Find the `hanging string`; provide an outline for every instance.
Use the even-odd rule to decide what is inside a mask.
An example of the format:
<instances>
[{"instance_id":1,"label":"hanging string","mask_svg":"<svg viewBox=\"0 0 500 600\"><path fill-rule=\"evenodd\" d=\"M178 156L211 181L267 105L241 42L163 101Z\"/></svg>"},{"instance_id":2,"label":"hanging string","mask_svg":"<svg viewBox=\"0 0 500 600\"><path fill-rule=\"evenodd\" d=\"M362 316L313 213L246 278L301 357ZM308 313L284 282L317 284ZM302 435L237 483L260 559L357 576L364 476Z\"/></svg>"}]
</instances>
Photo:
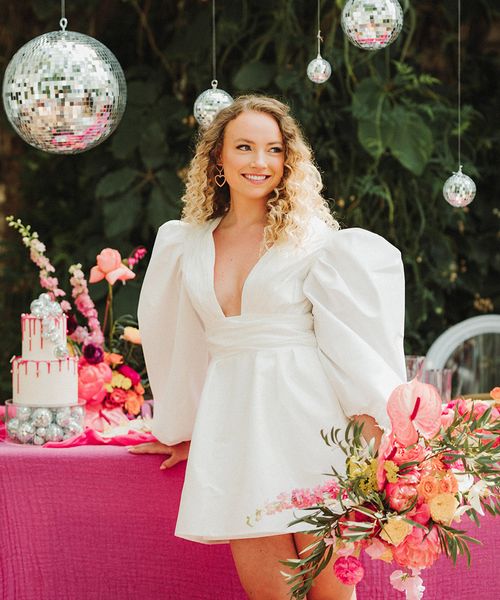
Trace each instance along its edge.
<instances>
[{"instance_id":1,"label":"hanging string","mask_svg":"<svg viewBox=\"0 0 500 600\"><path fill-rule=\"evenodd\" d=\"M320 45L322 40L321 36L320 25L320 0L318 0L317 3L317 31L318 29L317 36L318 54L318 58L320 55Z\"/></svg>"},{"instance_id":2,"label":"hanging string","mask_svg":"<svg viewBox=\"0 0 500 600\"><path fill-rule=\"evenodd\" d=\"M65 0L61 0L61 18L59 23L61 28L63 32L66 30L67 24L68 22L65 16Z\"/></svg>"},{"instance_id":3,"label":"hanging string","mask_svg":"<svg viewBox=\"0 0 500 600\"><path fill-rule=\"evenodd\" d=\"M461 0L458 0L458 87L457 91L458 105L458 157L459 171L462 167L461 162Z\"/></svg>"},{"instance_id":4,"label":"hanging string","mask_svg":"<svg viewBox=\"0 0 500 600\"><path fill-rule=\"evenodd\" d=\"M218 83L216 77L216 42L215 19L215 0L212 0L212 76L213 74L212 81L212 87L216 87Z\"/></svg>"}]
</instances>

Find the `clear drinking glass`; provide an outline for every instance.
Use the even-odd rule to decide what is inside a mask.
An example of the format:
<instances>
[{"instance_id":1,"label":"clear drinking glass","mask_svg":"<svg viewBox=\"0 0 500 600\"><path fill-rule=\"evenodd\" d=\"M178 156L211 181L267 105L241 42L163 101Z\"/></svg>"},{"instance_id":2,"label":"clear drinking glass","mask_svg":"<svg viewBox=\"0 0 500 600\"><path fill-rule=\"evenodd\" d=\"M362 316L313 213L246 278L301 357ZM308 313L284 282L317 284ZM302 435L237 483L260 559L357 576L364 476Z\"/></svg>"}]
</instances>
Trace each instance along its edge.
<instances>
[{"instance_id":1,"label":"clear drinking glass","mask_svg":"<svg viewBox=\"0 0 500 600\"><path fill-rule=\"evenodd\" d=\"M442 399L443 403L447 403L451 400L452 378L452 369L443 368L445 369L432 369L423 371L421 378L422 382L434 385L437 389Z\"/></svg>"},{"instance_id":2,"label":"clear drinking glass","mask_svg":"<svg viewBox=\"0 0 500 600\"><path fill-rule=\"evenodd\" d=\"M425 360L425 356L411 355L406 355L405 358L406 363L406 367L407 381L410 381L416 377L416 378L420 379L424 366Z\"/></svg>"}]
</instances>

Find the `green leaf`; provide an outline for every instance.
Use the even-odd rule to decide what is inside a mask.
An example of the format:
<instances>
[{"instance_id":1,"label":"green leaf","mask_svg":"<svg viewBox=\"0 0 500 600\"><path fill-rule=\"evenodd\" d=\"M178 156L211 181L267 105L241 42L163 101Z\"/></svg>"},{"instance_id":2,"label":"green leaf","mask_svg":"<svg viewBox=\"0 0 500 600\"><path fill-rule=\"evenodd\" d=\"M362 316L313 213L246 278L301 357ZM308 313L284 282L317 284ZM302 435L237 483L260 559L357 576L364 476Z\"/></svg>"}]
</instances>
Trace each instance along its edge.
<instances>
[{"instance_id":1,"label":"green leaf","mask_svg":"<svg viewBox=\"0 0 500 600\"><path fill-rule=\"evenodd\" d=\"M151 191L147 207L147 221L155 230L163 223L172 219L178 218L179 214L178 209L170 204L164 192L156 185Z\"/></svg>"},{"instance_id":2,"label":"green leaf","mask_svg":"<svg viewBox=\"0 0 500 600\"><path fill-rule=\"evenodd\" d=\"M96 189L96 196L99 198L107 198L118 194L127 190L136 178L139 172L127 167L125 167L107 174L98 182Z\"/></svg>"},{"instance_id":3,"label":"green leaf","mask_svg":"<svg viewBox=\"0 0 500 600\"><path fill-rule=\"evenodd\" d=\"M142 133L139 148L142 160L146 167L152 169L157 169L163 164L167 162L168 148L164 133L157 123L151 123Z\"/></svg>"},{"instance_id":4,"label":"green leaf","mask_svg":"<svg viewBox=\"0 0 500 600\"><path fill-rule=\"evenodd\" d=\"M171 204L177 208L180 213L181 206L181 198L184 185L175 172L164 169L157 172L154 176L157 178L164 193L169 200Z\"/></svg>"},{"instance_id":5,"label":"green leaf","mask_svg":"<svg viewBox=\"0 0 500 600\"><path fill-rule=\"evenodd\" d=\"M267 87L271 82L275 74L275 67L272 65L257 61L244 64L237 72L233 79L233 85L239 90L254 90Z\"/></svg>"},{"instance_id":6,"label":"green leaf","mask_svg":"<svg viewBox=\"0 0 500 600\"><path fill-rule=\"evenodd\" d=\"M390 116L395 135L388 137L388 142L389 148L392 154L403 166L416 175L421 175L425 168L431 157L434 146L432 133L420 116L413 112L408 111L399 105L391 111Z\"/></svg>"},{"instance_id":7,"label":"green leaf","mask_svg":"<svg viewBox=\"0 0 500 600\"><path fill-rule=\"evenodd\" d=\"M104 229L106 235L111 238L121 236L130 232L136 223L141 207L141 198L137 192L131 192L117 199L111 199L107 200L103 203Z\"/></svg>"}]
</instances>

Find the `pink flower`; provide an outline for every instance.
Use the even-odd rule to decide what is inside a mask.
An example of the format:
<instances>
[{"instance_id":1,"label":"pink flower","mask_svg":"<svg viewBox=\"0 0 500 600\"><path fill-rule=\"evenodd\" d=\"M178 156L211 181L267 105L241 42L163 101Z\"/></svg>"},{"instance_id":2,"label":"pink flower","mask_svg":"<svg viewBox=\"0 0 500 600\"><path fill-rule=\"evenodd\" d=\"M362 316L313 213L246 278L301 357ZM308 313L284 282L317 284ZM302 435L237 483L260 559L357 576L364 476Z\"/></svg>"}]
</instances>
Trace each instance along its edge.
<instances>
[{"instance_id":1,"label":"pink flower","mask_svg":"<svg viewBox=\"0 0 500 600\"><path fill-rule=\"evenodd\" d=\"M94 365L88 364L84 359L80 359L78 377L78 393L79 399L85 400L89 404L100 404L106 395L105 384L111 382L112 376L112 371L108 365L104 362Z\"/></svg>"},{"instance_id":2,"label":"pink flower","mask_svg":"<svg viewBox=\"0 0 500 600\"><path fill-rule=\"evenodd\" d=\"M137 385L141 380L139 373L127 365L122 365L118 367L117 371L123 375L123 376L127 377L132 381L132 385Z\"/></svg>"},{"instance_id":3,"label":"pink flower","mask_svg":"<svg viewBox=\"0 0 500 600\"><path fill-rule=\"evenodd\" d=\"M106 395L104 402L104 405L108 408L112 408L116 406L122 406L126 402L127 398L127 392L120 388L114 388L112 392Z\"/></svg>"},{"instance_id":4,"label":"pink flower","mask_svg":"<svg viewBox=\"0 0 500 600\"><path fill-rule=\"evenodd\" d=\"M426 440L433 437L439 432L442 403L439 394L434 386L422 383L415 378L410 382L396 387L390 395L387 405L387 411L390 418L394 435L399 443L405 446L415 444L418 440L419 432Z\"/></svg>"},{"instance_id":5,"label":"pink flower","mask_svg":"<svg viewBox=\"0 0 500 600\"><path fill-rule=\"evenodd\" d=\"M412 569L412 573L411 575L400 570L394 571L390 576L390 582L394 589L405 593L406 600L422 600L425 589L422 578L419 575L420 569Z\"/></svg>"},{"instance_id":6,"label":"pink flower","mask_svg":"<svg viewBox=\"0 0 500 600\"><path fill-rule=\"evenodd\" d=\"M345 585L355 585L361 581L364 575L364 569L359 559L353 556L342 556L336 560L333 566L335 575L339 581Z\"/></svg>"},{"instance_id":7,"label":"pink flower","mask_svg":"<svg viewBox=\"0 0 500 600\"><path fill-rule=\"evenodd\" d=\"M401 480L395 483L387 483L385 487L386 496L390 506L392 508L398 512L400 512L408 508L415 499L417 495L417 489L415 484L411 484L404 480Z\"/></svg>"},{"instance_id":8,"label":"pink flower","mask_svg":"<svg viewBox=\"0 0 500 600\"><path fill-rule=\"evenodd\" d=\"M64 300L60 302L62 310L65 312L65 313L70 311L71 309L71 305L68 301Z\"/></svg>"},{"instance_id":9,"label":"pink flower","mask_svg":"<svg viewBox=\"0 0 500 600\"><path fill-rule=\"evenodd\" d=\"M430 511L428 504L422 502L422 503L416 505L412 510L407 513L407 517L412 520L423 525L427 525L429 521L431 516Z\"/></svg>"},{"instance_id":10,"label":"pink flower","mask_svg":"<svg viewBox=\"0 0 500 600\"><path fill-rule=\"evenodd\" d=\"M75 301L75 305L80 312L85 315L86 311L94 308L94 304L92 300L88 294L83 293L76 297Z\"/></svg>"},{"instance_id":11,"label":"pink flower","mask_svg":"<svg viewBox=\"0 0 500 600\"><path fill-rule=\"evenodd\" d=\"M445 407L442 412L441 419L441 425L446 431L453 421L455 416L455 412L453 408L451 408Z\"/></svg>"},{"instance_id":12,"label":"pink flower","mask_svg":"<svg viewBox=\"0 0 500 600\"><path fill-rule=\"evenodd\" d=\"M79 326L78 325L70 336L72 340L77 342L78 343L82 343L86 341L89 335L88 331L85 327Z\"/></svg>"},{"instance_id":13,"label":"pink flower","mask_svg":"<svg viewBox=\"0 0 500 600\"><path fill-rule=\"evenodd\" d=\"M427 536L422 528L414 527L412 531L401 544L393 548L393 555L396 562L400 565L405 567L422 568L431 566L439 556L440 552L440 544L437 530L434 526Z\"/></svg>"},{"instance_id":14,"label":"pink flower","mask_svg":"<svg viewBox=\"0 0 500 600\"><path fill-rule=\"evenodd\" d=\"M364 549L367 555L373 560L382 560L389 563L392 559L392 551L390 547L387 543L376 537L373 537L367 544Z\"/></svg>"},{"instance_id":15,"label":"pink flower","mask_svg":"<svg viewBox=\"0 0 500 600\"><path fill-rule=\"evenodd\" d=\"M414 462L421 463L425 457L425 449L418 443L414 445L409 447L400 446L399 444L396 444L397 449L392 458L393 462L399 465L408 462Z\"/></svg>"},{"instance_id":16,"label":"pink flower","mask_svg":"<svg viewBox=\"0 0 500 600\"><path fill-rule=\"evenodd\" d=\"M116 250L110 248L106 248L96 257L97 265L92 267L89 280L90 283L94 283L100 281L105 278L112 286L118 279L124 282L135 277L135 273L123 264L120 253Z\"/></svg>"}]
</instances>

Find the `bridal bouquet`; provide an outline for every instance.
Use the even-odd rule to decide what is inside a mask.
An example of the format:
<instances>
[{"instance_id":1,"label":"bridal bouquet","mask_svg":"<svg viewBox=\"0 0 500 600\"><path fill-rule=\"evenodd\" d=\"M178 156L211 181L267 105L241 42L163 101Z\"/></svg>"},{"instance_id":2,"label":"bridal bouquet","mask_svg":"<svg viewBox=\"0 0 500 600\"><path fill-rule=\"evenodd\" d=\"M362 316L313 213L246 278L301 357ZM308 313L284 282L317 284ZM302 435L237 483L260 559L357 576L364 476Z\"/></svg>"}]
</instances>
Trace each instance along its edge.
<instances>
[{"instance_id":1,"label":"bridal bouquet","mask_svg":"<svg viewBox=\"0 0 500 600\"><path fill-rule=\"evenodd\" d=\"M459 525L464 514L479 525L479 514L500 515L499 476L500 446L500 387L491 391L491 402L456 399L443 406L436 388L415 380L396 388L389 398L387 408L392 427L383 437L378 451L361 439L362 426L351 423L344 432L335 429L322 435L327 445L340 447L347 457L344 474L333 469L332 477L326 484L311 490L296 490L283 494L256 512L255 520L282 510L305 509L305 515L292 522L310 525L314 540L306 557L283 562L297 572L286 576L291 586L291 598L304 599L315 578L335 555L334 571L338 579L346 585L355 585L363 578L364 570L358 556L362 550L373 559L395 564L399 567L389 578L395 590L405 592L407 600L421 600L424 588L420 572L430 566L443 554L456 561L458 554L466 555L470 565L469 543L480 543L465 532Z\"/></svg>"},{"instance_id":2,"label":"bridal bouquet","mask_svg":"<svg viewBox=\"0 0 500 600\"><path fill-rule=\"evenodd\" d=\"M78 377L78 398L86 402L86 425L99 431L108 426L119 425L140 415L148 383L137 324L132 316L124 315L113 319L113 287L119 280L123 283L135 277L134 268L146 254L146 248L137 247L127 259L123 259L117 250L105 247L96 258L96 265L92 267L88 281L79 262L69 267L72 303L66 299L66 292L59 287L59 279L53 275L55 269L45 254L46 248L36 232L11 216L6 218L8 224L20 233L23 243L29 250L31 259L39 269L39 279L41 287L46 290L52 300L59 301L63 312L67 315L69 348L73 354L79 356ZM96 283L104 279L109 287L102 326L95 306L89 293L88 284ZM77 314L84 318L84 323L79 322Z\"/></svg>"}]
</instances>

